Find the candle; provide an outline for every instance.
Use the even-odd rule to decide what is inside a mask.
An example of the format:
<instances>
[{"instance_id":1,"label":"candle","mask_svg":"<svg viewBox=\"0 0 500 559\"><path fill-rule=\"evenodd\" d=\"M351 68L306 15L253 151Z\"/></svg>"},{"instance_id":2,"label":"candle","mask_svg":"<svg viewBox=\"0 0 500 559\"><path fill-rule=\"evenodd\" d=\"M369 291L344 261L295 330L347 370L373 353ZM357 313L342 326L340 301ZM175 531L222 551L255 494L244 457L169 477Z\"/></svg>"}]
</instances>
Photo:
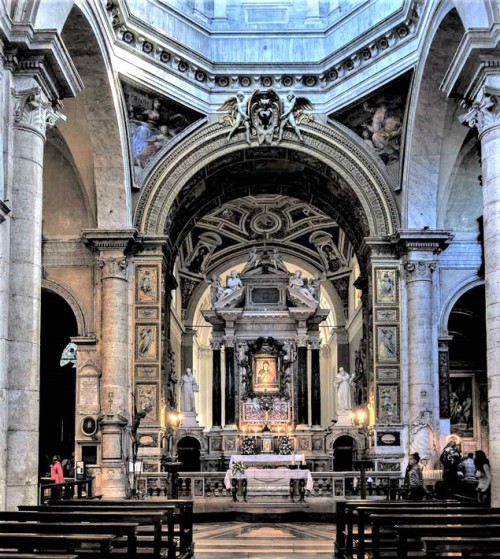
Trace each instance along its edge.
<instances>
[{"instance_id":1,"label":"candle","mask_svg":"<svg viewBox=\"0 0 500 559\"><path fill-rule=\"evenodd\" d=\"M295 457L295 453L292 453L291 463L293 466L296 465Z\"/></svg>"}]
</instances>

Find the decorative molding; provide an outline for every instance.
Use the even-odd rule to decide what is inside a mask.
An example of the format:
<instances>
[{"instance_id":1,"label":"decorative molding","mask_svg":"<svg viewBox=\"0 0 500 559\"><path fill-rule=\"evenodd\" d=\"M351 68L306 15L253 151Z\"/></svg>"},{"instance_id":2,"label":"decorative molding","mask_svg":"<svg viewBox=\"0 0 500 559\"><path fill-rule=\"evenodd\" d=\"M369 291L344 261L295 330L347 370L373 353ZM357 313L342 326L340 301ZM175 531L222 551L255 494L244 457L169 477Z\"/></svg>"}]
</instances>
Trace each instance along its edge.
<instances>
[{"instance_id":1,"label":"decorative molding","mask_svg":"<svg viewBox=\"0 0 500 559\"><path fill-rule=\"evenodd\" d=\"M393 242L400 254L407 254L413 251L420 251L431 252L437 254L443 251L450 244L455 235L450 231L425 228L420 230L401 230L391 237L391 242Z\"/></svg>"},{"instance_id":2,"label":"decorative molding","mask_svg":"<svg viewBox=\"0 0 500 559\"><path fill-rule=\"evenodd\" d=\"M221 350L221 348L223 344L223 340L221 339L211 339L210 342L210 344L212 351L217 350Z\"/></svg>"},{"instance_id":3,"label":"decorative molding","mask_svg":"<svg viewBox=\"0 0 500 559\"><path fill-rule=\"evenodd\" d=\"M485 85L480 94L481 99L472 103L467 113L460 116L459 121L463 124L465 124L471 128L477 128L480 138L495 129L500 127L500 106L499 102L500 89ZM465 101L463 106L466 106Z\"/></svg>"},{"instance_id":4,"label":"decorative molding","mask_svg":"<svg viewBox=\"0 0 500 559\"><path fill-rule=\"evenodd\" d=\"M83 242L95 250L102 251L120 250L124 251L131 248L139 241L138 232L136 229L109 230L93 229L82 229L82 238Z\"/></svg>"}]
</instances>

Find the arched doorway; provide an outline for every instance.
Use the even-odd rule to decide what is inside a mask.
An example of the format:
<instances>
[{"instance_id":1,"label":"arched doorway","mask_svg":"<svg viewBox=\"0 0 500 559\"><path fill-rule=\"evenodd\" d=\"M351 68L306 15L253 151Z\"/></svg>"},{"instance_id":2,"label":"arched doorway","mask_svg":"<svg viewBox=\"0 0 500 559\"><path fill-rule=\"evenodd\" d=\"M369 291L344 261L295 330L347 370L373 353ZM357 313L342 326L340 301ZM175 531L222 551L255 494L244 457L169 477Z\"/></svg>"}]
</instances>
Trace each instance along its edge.
<instances>
[{"instance_id":1,"label":"arched doorway","mask_svg":"<svg viewBox=\"0 0 500 559\"><path fill-rule=\"evenodd\" d=\"M336 439L333 444L334 456L334 471L338 472L347 471L353 471L353 455L355 443L353 437L347 436L342 436Z\"/></svg>"},{"instance_id":2,"label":"arched doorway","mask_svg":"<svg viewBox=\"0 0 500 559\"><path fill-rule=\"evenodd\" d=\"M62 297L53 293L43 290L41 300L40 403L39 476L45 476L49 469L50 460L54 454L60 455L62 459L71 458L75 444L75 405L76 383L76 369L69 363L61 367L60 363L62 352L69 342L71 337L78 335L77 322L71 308Z\"/></svg>"},{"instance_id":3,"label":"arched doorway","mask_svg":"<svg viewBox=\"0 0 500 559\"><path fill-rule=\"evenodd\" d=\"M198 440L193 437L187 436L179 440L177 446L178 460L183 464L179 471L184 471L195 472L200 471L200 452L201 446Z\"/></svg>"}]
</instances>

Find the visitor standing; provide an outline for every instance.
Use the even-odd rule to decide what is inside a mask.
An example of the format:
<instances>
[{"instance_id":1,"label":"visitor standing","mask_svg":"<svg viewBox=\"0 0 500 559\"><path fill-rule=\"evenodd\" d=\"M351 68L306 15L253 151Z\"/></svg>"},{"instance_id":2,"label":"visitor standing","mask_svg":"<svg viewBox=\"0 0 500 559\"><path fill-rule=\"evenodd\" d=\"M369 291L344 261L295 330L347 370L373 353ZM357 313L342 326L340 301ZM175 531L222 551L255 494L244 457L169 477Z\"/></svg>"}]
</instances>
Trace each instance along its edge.
<instances>
[{"instance_id":1,"label":"visitor standing","mask_svg":"<svg viewBox=\"0 0 500 559\"><path fill-rule=\"evenodd\" d=\"M475 453L474 463L476 468L476 476L478 480L477 490L478 502L482 504L488 504L490 496L491 474L489 461L482 450L477 450Z\"/></svg>"}]
</instances>

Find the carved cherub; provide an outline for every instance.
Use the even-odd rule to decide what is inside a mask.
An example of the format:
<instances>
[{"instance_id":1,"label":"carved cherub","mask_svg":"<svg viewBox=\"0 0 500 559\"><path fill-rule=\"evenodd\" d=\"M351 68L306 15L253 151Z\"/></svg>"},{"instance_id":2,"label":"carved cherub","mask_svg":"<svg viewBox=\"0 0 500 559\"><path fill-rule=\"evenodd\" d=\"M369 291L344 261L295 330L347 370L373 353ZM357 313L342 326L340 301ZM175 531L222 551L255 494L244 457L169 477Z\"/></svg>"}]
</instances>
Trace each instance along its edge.
<instances>
[{"instance_id":1,"label":"carved cherub","mask_svg":"<svg viewBox=\"0 0 500 559\"><path fill-rule=\"evenodd\" d=\"M291 91L283 102L283 111L280 117L280 124L278 141L281 141L286 124L289 124L293 129L302 143L304 140L300 132L298 125L302 119L301 117L305 116L303 111L311 111L313 108L309 100L304 97L296 97L294 93Z\"/></svg>"},{"instance_id":2,"label":"carved cherub","mask_svg":"<svg viewBox=\"0 0 500 559\"><path fill-rule=\"evenodd\" d=\"M244 93L240 90L235 96L228 99L218 108L218 112L228 112L229 114L221 118L219 122L223 123L227 120L232 127L227 138L228 142L236 131L242 124L245 128L246 141L250 144L250 120L248 114L247 102L246 102Z\"/></svg>"}]
</instances>

